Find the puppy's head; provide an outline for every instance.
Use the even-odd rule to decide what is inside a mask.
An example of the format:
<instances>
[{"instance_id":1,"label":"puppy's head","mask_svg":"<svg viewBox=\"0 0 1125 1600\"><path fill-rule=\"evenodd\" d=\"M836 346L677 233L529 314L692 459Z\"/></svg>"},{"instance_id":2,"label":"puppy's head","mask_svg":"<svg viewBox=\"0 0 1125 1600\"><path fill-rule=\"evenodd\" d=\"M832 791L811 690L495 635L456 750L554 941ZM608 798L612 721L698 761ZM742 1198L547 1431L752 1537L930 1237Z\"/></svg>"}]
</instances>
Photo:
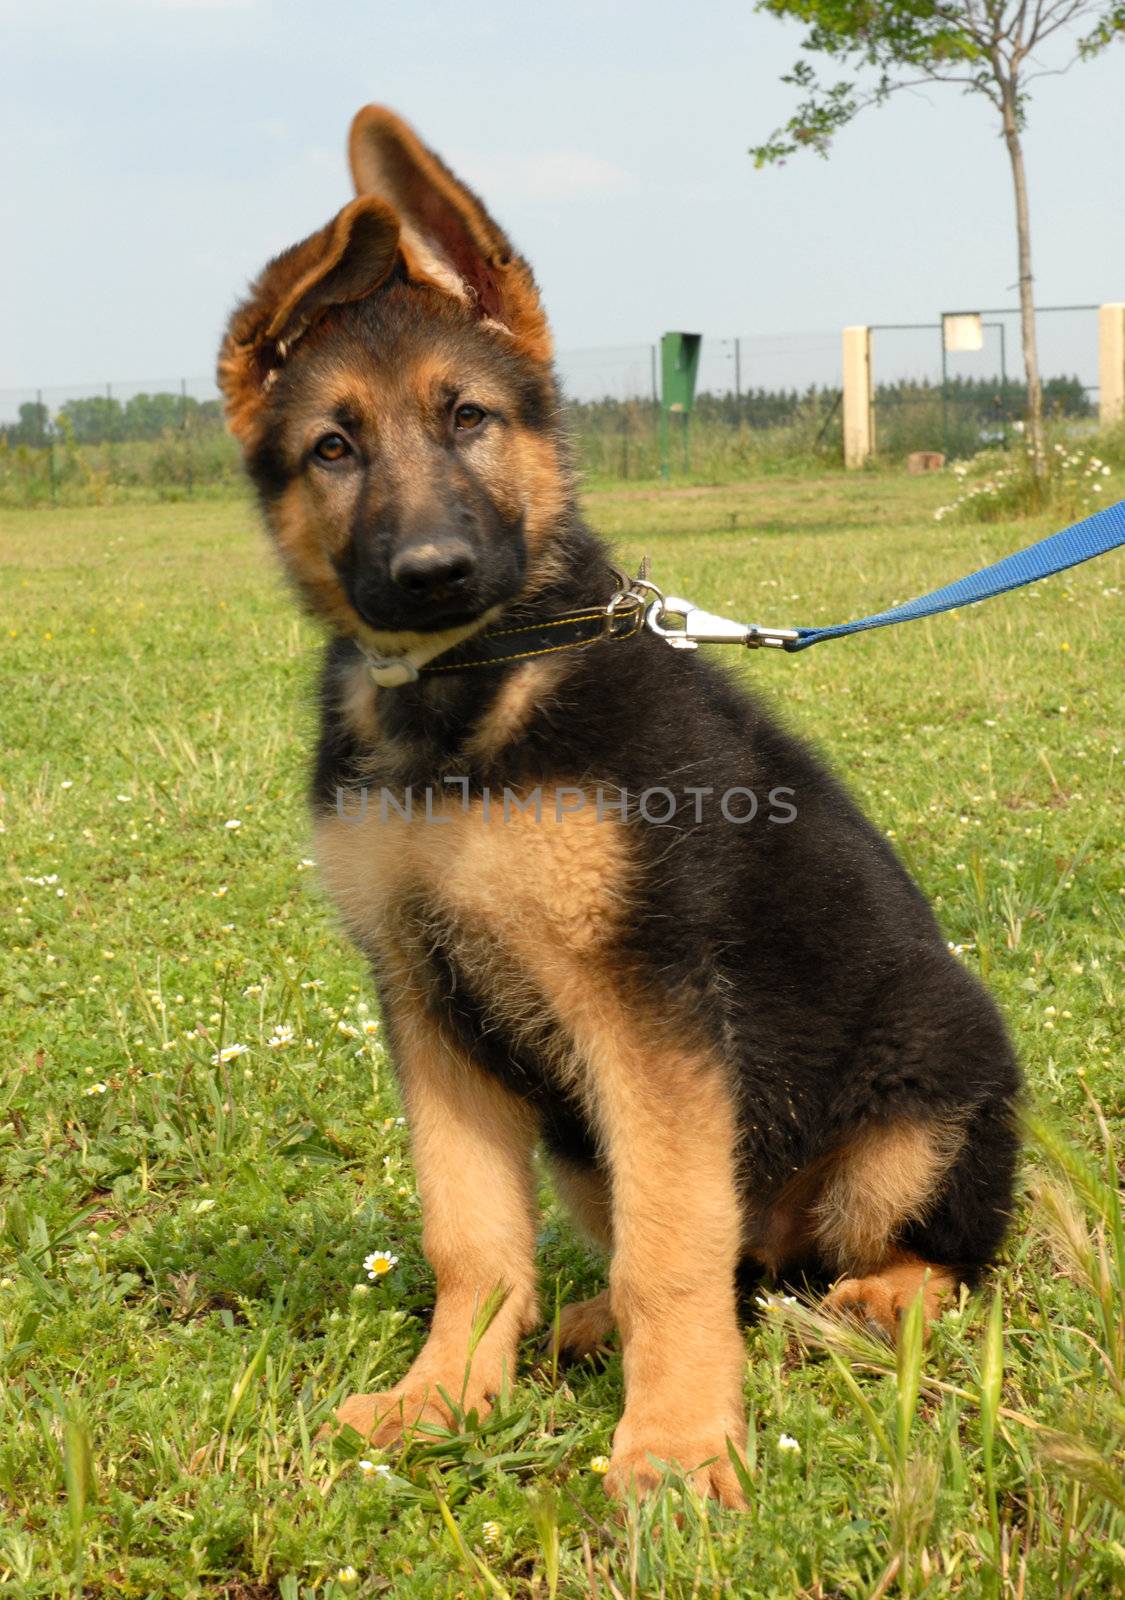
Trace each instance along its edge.
<instances>
[{"instance_id":1,"label":"puppy's head","mask_svg":"<svg viewBox=\"0 0 1125 1600\"><path fill-rule=\"evenodd\" d=\"M219 377L231 429L239 439L284 561L306 599L335 629L383 651L481 627L549 566L548 547L569 489L559 451L550 336L532 274L476 199L392 112L369 105L353 122L349 152L358 196L323 229L270 262L232 318L219 357Z\"/></svg>"}]
</instances>

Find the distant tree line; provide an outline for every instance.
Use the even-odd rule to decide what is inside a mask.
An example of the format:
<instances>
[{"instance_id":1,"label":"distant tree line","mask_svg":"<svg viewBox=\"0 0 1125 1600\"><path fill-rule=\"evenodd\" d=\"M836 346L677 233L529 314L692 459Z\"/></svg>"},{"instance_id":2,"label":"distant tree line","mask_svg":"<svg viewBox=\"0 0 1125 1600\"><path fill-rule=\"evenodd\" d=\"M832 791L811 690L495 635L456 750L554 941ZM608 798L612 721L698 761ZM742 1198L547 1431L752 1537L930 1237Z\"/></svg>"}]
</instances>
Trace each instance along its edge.
<instances>
[{"instance_id":1,"label":"distant tree line","mask_svg":"<svg viewBox=\"0 0 1125 1600\"><path fill-rule=\"evenodd\" d=\"M19 408L17 422L0 422L0 434L6 435L9 444L45 445L51 432L61 432L79 445L159 439L170 429L219 427L222 423L221 403L217 400L201 401L178 393L160 392L152 394L140 393L123 402L110 394L67 400L52 417L48 407L42 402L24 402Z\"/></svg>"},{"instance_id":2,"label":"distant tree line","mask_svg":"<svg viewBox=\"0 0 1125 1600\"><path fill-rule=\"evenodd\" d=\"M216 399L203 401L172 392L140 393L123 402L110 394L67 400L53 416L44 403L29 401L20 405L16 421L0 422L0 437L10 445L43 446L60 435L78 446L161 439L170 431L203 432L222 428L221 402ZM784 425L800 415L821 412L827 417L839 400L838 390L815 385L805 389L751 389L740 393L701 393L696 397L695 415L698 420L761 429ZM948 380L945 399L963 420L988 421L1023 416L1026 411L1026 385L1016 380L957 377ZM593 431L626 432L642 412L654 409L651 401L607 399L568 403L574 426ZM1047 416L1082 418L1093 415L1094 408L1080 380L1076 376L1049 378L1042 386ZM941 403L941 381L903 380L876 387L876 406L884 408Z\"/></svg>"},{"instance_id":3,"label":"distant tree line","mask_svg":"<svg viewBox=\"0 0 1125 1600\"><path fill-rule=\"evenodd\" d=\"M694 416L699 422L722 422L763 430L788 423L800 415L819 412L827 416L839 401L839 390L816 385L803 389L750 389L740 393L701 393L696 396ZM1016 418L1026 414L1026 384L1013 379L956 376L948 380L945 391L947 403L963 419L985 423L1000 418ZM655 409L652 401L608 399L569 403L575 426L623 431L640 409ZM1096 409L1078 376L1049 378L1042 387L1048 416L1080 418L1093 416ZM876 408L941 405L942 383L923 379L878 384L875 393Z\"/></svg>"},{"instance_id":4,"label":"distant tree line","mask_svg":"<svg viewBox=\"0 0 1125 1600\"><path fill-rule=\"evenodd\" d=\"M948 403L964 413L977 415L982 421L991 416L1024 417L1027 413L1027 386L1023 380L972 378L958 376L947 380L945 392ZM1059 376L1042 383L1044 414L1051 417L1091 418L1097 410L1087 390L1077 376ZM940 401L942 396L941 381L902 380L891 384L880 384L876 391L876 406Z\"/></svg>"}]
</instances>

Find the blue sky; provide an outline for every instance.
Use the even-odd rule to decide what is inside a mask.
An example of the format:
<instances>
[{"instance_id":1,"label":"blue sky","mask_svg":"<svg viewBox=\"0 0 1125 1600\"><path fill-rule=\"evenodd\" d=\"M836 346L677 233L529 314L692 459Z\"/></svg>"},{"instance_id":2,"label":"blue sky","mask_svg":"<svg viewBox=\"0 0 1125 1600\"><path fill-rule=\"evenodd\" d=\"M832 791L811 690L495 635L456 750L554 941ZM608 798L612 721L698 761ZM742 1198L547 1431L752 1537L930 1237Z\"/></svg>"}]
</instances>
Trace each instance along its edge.
<instances>
[{"instance_id":1,"label":"blue sky","mask_svg":"<svg viewBox=\"0 0 1125 1600\"><path fill-rule=\"evenodd\" d=\"M923 320L946 308L1015 304L1015 255L1008 165L988 108L946 88L913 94L866 116L842 137L828 163L808 155L777 171L756 173L745 149L785 118L793 96L778 80L796 58L799 30L754 14L750 0L569 0L565 3L426 0L0 0L0 155L7 222L0 259L0 389L207 374L230 306L267 257L324 221L349 197L342 147L351 113L368 99L391 103L475 186L537 269L562 350L644 343L675 326L712 336L837 329L846 322ZM1118 45L1099 61L1037 84L1027 144L1041 303L1125 299L1125 234L1118 111L1125 88L1125 49Z\"/></svg>"}]
</instances>

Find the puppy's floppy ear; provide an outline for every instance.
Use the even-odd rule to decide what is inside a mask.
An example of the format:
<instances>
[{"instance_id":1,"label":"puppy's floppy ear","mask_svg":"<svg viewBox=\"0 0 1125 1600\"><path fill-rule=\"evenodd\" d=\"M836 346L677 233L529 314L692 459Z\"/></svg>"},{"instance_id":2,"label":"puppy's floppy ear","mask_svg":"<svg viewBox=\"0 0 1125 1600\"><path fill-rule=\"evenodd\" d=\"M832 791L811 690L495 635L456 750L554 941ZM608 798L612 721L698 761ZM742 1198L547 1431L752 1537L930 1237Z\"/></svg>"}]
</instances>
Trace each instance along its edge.
<instances>
[{"instance_id":1,"label":"puppy's floppy ear","mask_svg":"<svg viewBox=\"0 0 1125 1600\"><path fill-rule=\"evenodd\" d=\"M476 308L482 316L505 326L520 349L534 360L549 363L552 353L551 336L531 271L478 200L420 140L402 120L383 106L367 105L353 119L349 142L350 163L357 193L380 195L392 205L401 219L401 251L411 278L432 283Z\"/></svg>"},{"instance_id":2,"label":"puppy's floppy ear","mask_svg":"<svg viewBox=\"0 0 1125 1600\"><path fill-rule=\"evenodd\" d=\"M229 427L245 445L251 437L272 375L282 365L288 349L327 309L366 297L384 281L394 266L398 250L399 226L395 213L383 200L365 195L351 202L325 227L269 262L230 321L219 356L218 383L225 397Z\"/></svg>"}]
</instances>

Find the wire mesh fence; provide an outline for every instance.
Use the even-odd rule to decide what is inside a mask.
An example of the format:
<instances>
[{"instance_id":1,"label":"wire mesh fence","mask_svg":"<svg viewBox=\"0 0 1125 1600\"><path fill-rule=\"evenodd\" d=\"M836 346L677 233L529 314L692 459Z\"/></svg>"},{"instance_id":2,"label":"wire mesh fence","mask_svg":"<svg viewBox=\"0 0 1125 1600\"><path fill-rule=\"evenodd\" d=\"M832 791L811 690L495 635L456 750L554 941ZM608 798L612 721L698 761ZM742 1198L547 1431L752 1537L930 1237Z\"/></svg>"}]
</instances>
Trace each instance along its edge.
<instances>
[{"instance_id":1,"label":"wire mesh fence","mask_svg":"<svg viewBox=\"0 0 1125 1600\"><path fill-rule=\"evenodd\" d=\"M241 481L236 447L224 432L220 397L212 379L197 377L0 390L0 497L10 503L109 498L146 491L167 498L228 491ZM815 449L830 457L839 451L839 337L831 332L704 340L689 461L694 470L729 472L752 469L763 456L799 456ZM660 472L659 351L655 343L560 351L557 361L568 426L579 466L589 476L631 479L656 477Z\"/></svg>"},{"instance_id":2,"label":"wire mesh fence","mask_svg":"<svg viewBox=\"0 0 1125 1600\"><path fill-rule=\"evenodd\" d=\"M237 449L224 430L220 397L212 378L188 377L0 390L0 500L10 504L98 500L150 495L166 498L231 492L242 482ZM691 428L673 458L673 470L726 478L770 466L841 460L841 343L839 329L704 338ZM964 456L1016 435L1026 402L1017 313L1011 309L982 315L982 349L971 354L943 354L940 321L875 326L873 348L877 450L891 459L922 449ZM563 350L557 359L569 430L580 469L593 478L652 479L661 471L658 343ZM1094 306L1042 308L1038 323L1048 413L1077 420L1093 417L1097 392L1097 312Z\"/></svg>"},{"instance_id":3,"label":"wire mesh fence","mask_svg":"<svg viewBox=\"0 0 1125 1600\"><path fill-rule=\"evenodd\" d=\"M795 460L819 453L829 460L839 457L841 445L839 411L841 355L839 333L821 331L764 336L744 335L703 340L690 434L682 435L674 459L675 469L724 476L758 467L765 461ZM557 365L579 465L589 474L622 479L648 479L661 474L659 346L652 345L560 352Z\"/></svg>"},{"instance_id":4,"label":"wire mesh fence","mask_svg":"<svg viewBox=\"0 0 1125 1600\"><path fill-rule=\"evenodd\" d=\"M237 451L224 430L221 403L213 380L204 377L69 385L21 390L0 390L0 497L9 503L69 500L99 501L117 491L142 491L172 497L235 484L238 480Z\"/></svg>"},{"instance_id":5,"label":"wire mesh fence","mask_svg":"<svg viewBox=\"0 0 1125 1600\"><path fill-rule=\"evenodd\" d=\"M923 323L872 325L876 449L881 456L900 457L916 450L939 451L947 457L967 457L991 446L1008 447L1022 432L1027 399L1018 308L981 311L980 349L946 351L941 319ZM1036 326L1046 416L1056 421L1090 422L1096 417L1098 402L1098 309L1096 305L1037 307Z\"/></svg>"}]
</instances>

